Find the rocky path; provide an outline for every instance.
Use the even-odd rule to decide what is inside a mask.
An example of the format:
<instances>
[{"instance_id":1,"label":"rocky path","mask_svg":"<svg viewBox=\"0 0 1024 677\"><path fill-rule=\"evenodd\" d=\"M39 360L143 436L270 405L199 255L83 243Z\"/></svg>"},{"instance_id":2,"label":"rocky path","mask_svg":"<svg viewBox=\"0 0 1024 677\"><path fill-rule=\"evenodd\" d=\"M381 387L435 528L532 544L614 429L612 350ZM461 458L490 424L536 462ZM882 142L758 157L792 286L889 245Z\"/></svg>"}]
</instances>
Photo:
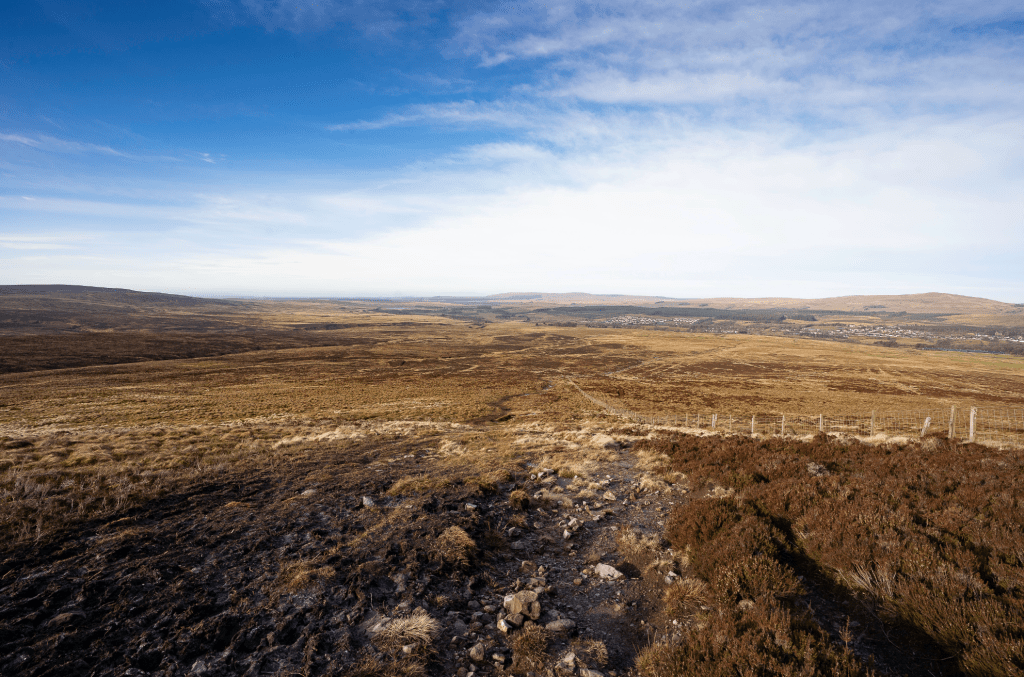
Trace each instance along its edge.
<instances>
[{"instance_id":1,"label":"rocky path","mask_svg":"<svg viewBox=\"0 0 1024 677\"><path fill-rule=\"evenodd\" d=\"M0 552L0 675L200 675L321 674L506 675L628 675L636 651L665 628L651 625L655 602L678 566L659 544L664 520L672 506L686 497L676 489L646 483L629 450L628 436L602 437L604 461L585 478L561 476L545 467L525 467L486 491L459 482L438 493L395 495L394 483L421 470L430 459L423 449L443 447L445 435L382 443L370 437L343 455L327 445L292 462L242 471L195 472L177 491L115 517L79 525L74 530ZM456 527L473 541L476 555L463 567L436 556L438 537ZM417 616L429 620L426 641L391 644L380 639ZM529 505L509 500L519 491Z\"/></svg>"}]
</instances>

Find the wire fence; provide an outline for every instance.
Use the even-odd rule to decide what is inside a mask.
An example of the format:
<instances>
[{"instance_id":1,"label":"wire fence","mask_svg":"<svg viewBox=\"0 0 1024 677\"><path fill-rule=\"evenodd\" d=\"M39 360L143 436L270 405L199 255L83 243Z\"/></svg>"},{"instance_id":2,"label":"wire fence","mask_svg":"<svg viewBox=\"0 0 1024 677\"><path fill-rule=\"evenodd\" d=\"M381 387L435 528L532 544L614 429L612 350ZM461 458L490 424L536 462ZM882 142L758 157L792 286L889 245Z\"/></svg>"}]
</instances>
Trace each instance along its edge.
<instances>
[{"instance_id":1,"label":"wire fence","mask_svg":"<svg viewBox=\"0 0 1024 677\"><path fill-rule=\"evenodd\" d=\"M836 416L795 414L757 413L746 415L713 412L661 415L641 414L609 403L591 395L570 380L570 384L586 399L610 413L644 424L670 426L751 435L812 435L819 432L866 437L921 437L931 433L943 433L952 438L999 446L1024 446L1024 409L1001 407L957 407L926 409L911 411L884 411Z\"/></svg>"}]
</instances>

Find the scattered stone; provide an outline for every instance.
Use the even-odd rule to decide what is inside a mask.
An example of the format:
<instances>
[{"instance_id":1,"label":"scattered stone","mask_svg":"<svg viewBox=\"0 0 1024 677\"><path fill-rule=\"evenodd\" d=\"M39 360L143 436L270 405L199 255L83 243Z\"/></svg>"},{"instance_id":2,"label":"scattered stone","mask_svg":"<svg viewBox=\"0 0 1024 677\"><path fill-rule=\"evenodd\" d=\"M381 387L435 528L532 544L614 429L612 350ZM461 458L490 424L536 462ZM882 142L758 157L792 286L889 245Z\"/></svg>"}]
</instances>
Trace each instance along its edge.
<instances>
[{"instance_id":1,"label":"scattered stone","mask_svg":"<svg viewBox=\"0 0 1024 677\"><path fill-rule=\"evenodd\" d=\"M485 660L485 645L481 642L479 642L469 649L469 655L471 660L479 662Z\"/></svg>"},{"instance_id":2,"label":"scattered stone","mask_svg":"<svg viewBox=\"0 0 1024 677\"><path fill-rule=\"evenodd\" d=\"M580 586L583 582L581 578L575 578L573 581L573 585L576 586Z\"/></svg>"},{"instance_id":3,"label":"scattered stone","mask_svg":"<svg viewBox=\"0 0 1024 677\"><path fill-rule=\"evenodd\" d=\"M611 566L603 563L595 565L594 569L595 573L603 578L615 580L623 577L623 573Z\"/></svg>"},{"instance_id":4,"label":"scattered stone","mask_svg":"<svg viewBox=\"0 0 1024 677\"><path fill-rule=\"evenodd\" d=\"M604 677L604 674L599 671L591 669L583 668L578 673L580 677Z\"/></svg>"},{"instance_id":5,"label":"scattered stone","mask_svg":"<svg viewBox=\"0 0 1024 677\"><path fill-rule=\"evenodd\" d=\"M371 497L367 496L362 496L362 503L363 507L370 508L375 507L375 502Z\"/></svg>"},{"instance_id":6,"label":"scattered stone","mask_svg":"<svg viewBox=\"0 0 1024 677\"><path fill-rule=\"evenodd\" d=\"M478 506L476 504L470 503L466 503L465 506L466 510L471 511L471 512L477 510Z\"/></svg>"},{"instance_id":7,"label":"scattered stone","mask_svg":"<svg viewBox=\"0 0 1024 677\"><path fill-rule=\"evenodd\" d=\"M303 496L311 496L315 494L316 494L316 489L311 488L305 490L300 494Z\"/></svg>"},{"instance_id":8,"label":"scattered stone","mask_svg":"<svg viewBox=\"0 0 1024 677\"><path fill-rule=\"evenodd\" d=\"M568 540L572 537L573 533L569 529L565 529L563 532L563 539Z\"/></svg>"},{"instance_id":9,"label":"scattered stone","mask_svg":"<svg viewBox=\"0 0 1024 677\"><path fill-rule=\"evenodd\" d=\"M503 633L507 634L515 630L516 626L512 625L513 624L506 619L500 619L497 624L497 628Z\"/></svg>"},{"instance_id":10,"label":"scattered stone","mask_svg":"<svg viewBox=\"0 0 1024 677\"><path fill-rule=\"evenodd\" d=\"M539 619L541 612L541 606L538 600L538 593L533 590L525 590L505 597L504 606L510 615L521 614L535 620Z\"/></svg>"},{"instance_id":11,"label":"scattered stone","mask_svg":"<svg viewBox=\"0 0 1024 677\"><path fill-rule=\"evenodd\" d=\"M568 633L573 630L576 626L575 622L569 619L560 619L550 622L545 625L546 630L553 633Z\"/></svg>"},{"instance_id":12,"label":"scattered stone","mask_svg":"<svg viewBox=\"0 0 1024 677\"><path fill-rule=\"evenodd\" d=\"M555 667L568 671L574 671L576 664L576 657L574 653L570 652L565 654Z\"/></svg>"},{"instance_id":13,"label":"scattered stone","mask_svg":"<svg viewBox=\"0 0 1024 677\"><path fill-rule=\"evenodd\" d=\"M616 501L617 499L616 495L610 490L605 492L602 496L603 499L607 501Z\"/></svg>"}]
</instances>

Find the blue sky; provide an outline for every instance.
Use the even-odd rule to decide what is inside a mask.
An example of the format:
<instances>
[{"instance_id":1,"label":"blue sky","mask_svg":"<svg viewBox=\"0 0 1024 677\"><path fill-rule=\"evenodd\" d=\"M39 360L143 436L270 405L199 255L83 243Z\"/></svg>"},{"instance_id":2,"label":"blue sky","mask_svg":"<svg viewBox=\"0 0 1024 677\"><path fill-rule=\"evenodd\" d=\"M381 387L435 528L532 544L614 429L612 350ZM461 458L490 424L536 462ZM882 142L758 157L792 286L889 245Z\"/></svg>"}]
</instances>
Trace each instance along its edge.
<instances>
[{"instance_id":1,"label":"blue sky","mask_svg":"<svg viewBox=\"0 0 1024 677\"><path fill-rule=\"evenodd\" d=\"M0 23L0 284L71 283L214 295L399 295L558 291L696 296L819 296L942 291L1024 302L1024 12L1018 2L666 2L660 1L520 2L218 0L108 2L7 0Z\"/></svg>"}]
</instances>

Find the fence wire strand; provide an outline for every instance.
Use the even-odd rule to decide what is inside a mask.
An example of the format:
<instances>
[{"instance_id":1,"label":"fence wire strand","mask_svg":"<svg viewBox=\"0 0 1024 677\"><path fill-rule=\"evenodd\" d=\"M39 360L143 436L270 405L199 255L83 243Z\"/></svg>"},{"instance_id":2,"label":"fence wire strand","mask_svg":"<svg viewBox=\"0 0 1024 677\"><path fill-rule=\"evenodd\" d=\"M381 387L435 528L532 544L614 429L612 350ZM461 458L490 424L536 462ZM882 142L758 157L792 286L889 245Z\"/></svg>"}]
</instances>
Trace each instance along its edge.
<instances>
[{"instance_id":1,"label":"fence wire strand","mask_svg":"<svg viewBox=\"0 0 1024 677\"><path fill-rule=\"evenodd\" d=\"M818 432L866 437L878 436L916 438L932 433L941 433L953 438L1002 446L1024 446L1024 409L1004 407L965 408L957 407L896 411L882 411L837 416L764 413L741 415L734 413L700 412L664 415L642 414L611 404L589 394L573 381L568 382L586 399L609 413L640 423L713 431L757 435L812 435Z\"/></svg>"}]
</instances>

